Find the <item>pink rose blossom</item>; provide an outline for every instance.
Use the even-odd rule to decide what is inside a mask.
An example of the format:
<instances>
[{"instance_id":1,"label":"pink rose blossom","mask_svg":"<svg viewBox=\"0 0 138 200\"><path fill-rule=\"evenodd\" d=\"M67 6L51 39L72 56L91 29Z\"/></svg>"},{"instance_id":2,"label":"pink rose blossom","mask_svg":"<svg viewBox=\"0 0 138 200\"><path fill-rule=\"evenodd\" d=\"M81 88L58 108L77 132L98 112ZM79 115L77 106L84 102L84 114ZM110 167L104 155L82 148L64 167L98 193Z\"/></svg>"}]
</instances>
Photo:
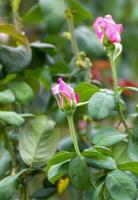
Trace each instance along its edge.
<instances>
[{"instance_id":1,"label":"pink rose blossom","mask_svg":"<svg viewBox=\"0 0 138 200\"><path fill-rule=\"evenodd\" d=\"M123 28L122 24L116 24L113 19L111 15L107 15L104 17L98 17L94 23L93 27L95 32L96 32L97 36L101 41L102 43L105 35L111 43L119 43L121 42L121 38L120 34L123 32Z\"/></svg>"},{"instance_id":2,"label":"pink rose blossom","mask_svg":"<svg viewBox=\"0 0 138 200\"><path fill-rule=\"evenodd\" d=\"M61 109L64 109L65 105L63 104L67 104L71 106L69 107L72 107L76 105L77 105L77 104L79 100L79 99L78 95L74 92L73 88L66 84L62 79L63 78L59 78L58 80L58 84L56 84L56 85L52 87L52 91L55 96L58 97ZM66 99L66 103L65 101Z\"/></svg>"}]
</instances>

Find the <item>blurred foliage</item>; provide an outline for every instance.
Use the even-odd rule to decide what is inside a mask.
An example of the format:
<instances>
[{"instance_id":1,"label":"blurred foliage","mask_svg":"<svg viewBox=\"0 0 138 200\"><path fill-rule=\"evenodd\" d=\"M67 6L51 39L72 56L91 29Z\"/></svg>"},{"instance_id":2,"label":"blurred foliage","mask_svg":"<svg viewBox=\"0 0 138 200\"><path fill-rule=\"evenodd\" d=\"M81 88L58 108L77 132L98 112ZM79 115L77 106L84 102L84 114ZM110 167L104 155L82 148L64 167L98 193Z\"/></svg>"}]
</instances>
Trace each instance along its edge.
<instances>
[{"instance_id":1,"label":"blurred foliage","mask_svg":"<svg viewBox=\"0 0 138 200\"><path fill-rule=\"evenodd\" d=\"M93 30L92 25L96 17L111 14L117 23L122 23L125 31L122 35L123 54L119 60L117 69L118 73L120 86L124 87L129 86L134 87L138 87L138 81L137 77L138 73L138 4L137 0L28 0L0 0L0 109L0 125L1 129L0 138L0 200L16 199L29 200L29 199L70 200L80 200L78 199L88 200L92 199L99 200L107 199L122 200L124 196L119 199L115 190L111 190L114 186L113 175L125 190L124 190L125 199L131 200L135 200L138 169L138 128L136 124L132 130L133 134L131 138L121 133L125 130L120 124L115 108L113 96L111 90L113 86L112 82L110 64L102 45L97 38ZM74 117L76 127L79 138L79 145L86 162L77 157L71 158L74 156L72 143L64 113L59 110L56 102L51 92L51 87L57 80L60 75L65 81L73 86L80 97L80 102L87 101L90 99L89 106L78 107ZM137 121L138 115L136 107L137 99L136 88L131 91L124 89L123 94L123 100L126 102L121 101L121 105L127 114L132 114L126 119L131 128ZM76 58L74 55L71 44L71 36L68 30L67 20L65 14L65 9L71 9L74 23L74 31L80 55ZM54 159L49 162L47 168L52 165L49 175L47 169L48 180L45 173L45 165L56 151L61 153L55 155ZM69 181L65 182L68 168L72 183ZM86 122L87 127L80 128L79 124L82 120ZM95 147L86 152L85 149L95 145ZM102 119L99 123L90 118L90 116L97 120ZM28 172L21 170L29 166ZM119 170L126 170L130 173L125 173ZM20 192L15 192L18 185ZM107 88L108 90L101 91L101 88ZM59 186L62 194L58 194ZM85 188L85 191L76 190L79 189ZM103 99L105 99L104 105L102 105ZM97 107L91 107L94 103ZM104 135L105 141L101 141ZM128 183L128 191L125 187ZM107 120L103 118L110 116ZM91 167L90 172L87 166ZM119 183L116 188L119 190ZM99 109L103 112L99 114ZM116 126L118 130L112 128ZM62 181L58 181L59 177Z\"/></svg>"}]
</instances>

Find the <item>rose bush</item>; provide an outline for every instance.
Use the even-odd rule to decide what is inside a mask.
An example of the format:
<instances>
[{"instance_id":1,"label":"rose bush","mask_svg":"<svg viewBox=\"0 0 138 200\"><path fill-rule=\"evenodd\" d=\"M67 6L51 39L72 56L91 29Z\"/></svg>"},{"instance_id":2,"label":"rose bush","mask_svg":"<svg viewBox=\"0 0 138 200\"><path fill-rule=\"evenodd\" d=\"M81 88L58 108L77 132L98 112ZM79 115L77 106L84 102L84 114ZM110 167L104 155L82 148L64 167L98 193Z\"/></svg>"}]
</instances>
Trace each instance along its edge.
<instances>
[{"instance_id":1,"label":"rose bush","mask_svg":"<svg viewBox=\"0 0 138 200\"><path fill-rule=\"evenodd\" d=\"M111 2L109 5L112 15L100 16L107 11L103 3L101 2L104 12L98 8L98 1L93 3L73 0L69 1L49 0L32 1L28 2L16 0L11 1L10 9L7 0L0 3L1 16L0 21L0 123L1 130L0 139L0 200L43 200L47 199L52 200L69 199L76 200L80 199L89 200L134 200L138 199L137 179L138 171L138 128L137 124L138 112L137 98L138 84L135 78L135 69L131 67L127 73L129 63L135 65L129 57L133 56L133 61L137 61L137 56L129 46L129 38L125 37L133 29L127 30L125 19L125 10L120 17L115 13ZM126 66L125 71L121 66L123 62ZM131 5L134 14L135 5ZM135 14L128 19L135 19ZM134 80L130 80L132 73ZM94 9L99 17L94 14ZM131 44L135 48L133 40ZM113 2L114 8L117 3Z\"/></svg>"}]
</instances>

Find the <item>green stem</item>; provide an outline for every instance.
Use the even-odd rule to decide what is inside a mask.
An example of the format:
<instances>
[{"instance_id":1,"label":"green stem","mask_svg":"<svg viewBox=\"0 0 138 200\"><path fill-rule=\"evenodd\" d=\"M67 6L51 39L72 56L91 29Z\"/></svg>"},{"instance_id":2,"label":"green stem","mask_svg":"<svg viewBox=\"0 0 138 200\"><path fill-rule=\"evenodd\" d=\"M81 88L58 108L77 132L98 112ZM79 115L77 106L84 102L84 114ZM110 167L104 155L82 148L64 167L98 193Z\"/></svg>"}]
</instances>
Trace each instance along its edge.
<instances>
[{"instance_id":1,"label":"green stem","mask_svg":"<svg viewBox=\"0 0 138 200\"><path fill-rule=\"evenodd\" d=\"M21 32L22 31L22 27L21 20L19 14L19 9L21 1L22 0L11 0L12 10L14 23L17 30L17 31Z\"/></svg>"},{"instance_id":2,"label":"green stem","mask_svg":"<svg viewBox=\"0 0 138 200\"><path fill-rule=\"evenodd\" d=\"M73 15L71 9L66 9L65 11L65 15L68 27L69 33L70 31L71 39L71 44L73 53L75 57L77 57L79 52L78 47L77 41L74 30L74 24Z\"/></svg>"},{"instance_id":3,"label":"green stem","mask_svg":"<svg viewBox=\"0 0 138 200\"><path fill-rule=\"evenodd\" d=\"M119 102L119 98L118 87L118 82L117 73L116 69L115 62L113 62L112 58L109 56L111 64L112 74L114 86L115 100L116 104L116 108L117 108L122 122L126 130L130 135L131 133L131 132L128 126L127 125L126 120L125 122L125 117L123 113L122 109Z\"/></svg>"},{"instance_id":4,"label":"green stem","mask_svg":"<svg viewBox=\"0 0 138 200\"><path fill-rule=\"evenodd\" d=\"M22 188L21 195L22 200L30 200L28 192L28 188L27 184L28 183L24 184Z\"/></svg>"},{"instance_id":5,"label":"green stem","mask_svg":"<svg viewBox=\"0 0 138 200\"><path fill-rule=\"evenodd\" d=\"M76 153L80 155L80 152L77 140L76 132L75 131L73 119L73 115L68 115L70 116L67 116L69 126L71 135L73 142Z\"/></svg>"},{"instance_id":6,"label":"green stem","mask_svg":"<svg viewBox=\"0 0 138 200\"><path fill-rule=\"evenodd\" d=\"M118 92L118 81L116 69L115 63L113 62L111 58L110 58L112 73L113 80L114 86L114 91L115 95L116 107L118 107L118 99L119 101Z\"/></svg>"},{"instance_id":7,"label":"green stem","mask_svg":"<svg viewBox=\"0 0 138 200\"><path fill-rule=\"evenodd\" d=\"M122 110L119 104L119 112L122 122L123 123L126 130L129 134L130 136L131 132L130 129L129 129L125 120L125 118Z\"/></svg>"}]
</instances>

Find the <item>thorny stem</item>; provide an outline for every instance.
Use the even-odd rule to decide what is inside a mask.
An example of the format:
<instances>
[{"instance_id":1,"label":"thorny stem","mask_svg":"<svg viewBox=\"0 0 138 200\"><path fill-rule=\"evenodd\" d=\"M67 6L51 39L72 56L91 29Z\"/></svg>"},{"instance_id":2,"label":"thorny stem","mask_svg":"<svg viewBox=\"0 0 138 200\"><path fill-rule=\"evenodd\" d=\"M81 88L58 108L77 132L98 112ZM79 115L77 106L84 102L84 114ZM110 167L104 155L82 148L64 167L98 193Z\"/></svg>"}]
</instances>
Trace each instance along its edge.
<instances>
[{"instance_id":1,"label":"thorny stem","mask_svg":"<svg viewBox=\"0 0 138 200\"><path fill-rule=\"evenodd\" d=\"M77 140L77 136L75 130L73 119L73 115L68 115L70 116L67 116L69 126L71 135L75 150L78 155L80 155L80 152Z\"/></svg>"}]
</instances>

